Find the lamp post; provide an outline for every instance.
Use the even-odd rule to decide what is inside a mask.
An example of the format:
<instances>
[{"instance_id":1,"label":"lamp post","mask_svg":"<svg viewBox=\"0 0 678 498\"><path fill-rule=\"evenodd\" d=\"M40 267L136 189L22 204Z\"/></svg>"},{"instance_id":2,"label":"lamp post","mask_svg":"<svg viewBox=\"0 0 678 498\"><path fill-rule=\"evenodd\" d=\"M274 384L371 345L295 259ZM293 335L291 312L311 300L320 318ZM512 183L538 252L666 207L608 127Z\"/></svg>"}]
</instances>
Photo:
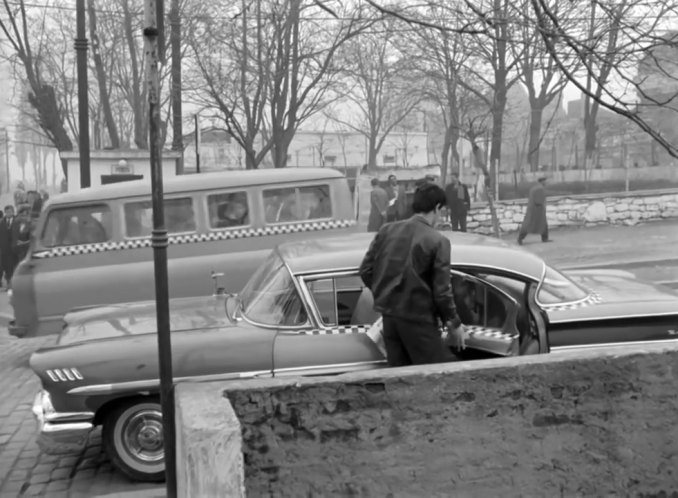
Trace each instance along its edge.
<instances>
[{"instance_id":1,"label":"lamp post","mask_svg":"<svg viewBox=\"0 0 678 498\"><path fill-rule=\"evenodd\" d=\"M159 373L160 381L160 397L162 410L166 484L168 498L175 498L177 494L174 393L172 366L172 354L170 330L167 250L168 238L164 216L163 193L163 178L161 154L159 60L162 43L162 24L158 23L162 17L164 9L162 0L146 0L144 9L145 17L145 27L143 31L147 63L146 74L148 87L149 117L149 139L151 170L151 186L153 219L152 242L154 257L154 267Z\"/></svg>"},{"instance_id":2,"label":"lamp post","mask_svg":"<svg viewBox=\"0 0 678 498\"><path fill-rule=\"evenodd\" d=\"M79 151L80 173L80 184L81 188L88 188L91 184L90 173L90 153L88 103L87 57L88 43L86 36L85 0L77 0L76 5L76 18L77 38L73 41L77 56L78 109L79 121Z\"/></svg>"}]
</instances>

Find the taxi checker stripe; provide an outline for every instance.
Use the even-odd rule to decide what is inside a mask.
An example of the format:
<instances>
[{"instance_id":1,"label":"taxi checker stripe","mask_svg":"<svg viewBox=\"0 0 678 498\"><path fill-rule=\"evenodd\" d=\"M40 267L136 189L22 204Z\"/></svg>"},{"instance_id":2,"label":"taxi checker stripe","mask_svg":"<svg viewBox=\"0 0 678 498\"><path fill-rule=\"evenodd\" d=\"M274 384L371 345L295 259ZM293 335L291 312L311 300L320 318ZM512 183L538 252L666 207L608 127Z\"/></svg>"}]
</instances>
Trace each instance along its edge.
<instances>
[{"instance_id":1,"label":"taxi checker stripe","mask_svg":"<svg viewBox=\"0 0 678 498\"><path fill-rule=\"evenodd\" d=\"M356 224L355 220L329 220L325 221L308 222L271 226L263 228L252 228L229 230L200 234L174 235L169 235L169 244L176 245L211 241L226 240L254 237L307 232L350 227ZM102 252L151 247L151 238L145 238L118 242L108 242L57 247L47 250L33 253L32 258L39 259L74 255L89 254Z\"/></svg>"},{"instance_id":2,"label":"taxi checker stripe","mask_svg":"<svg viewBox=\"0 0 678 498\"><path fill-rule=\"evenodd\" d=\"M366 326L338 326L324 329L320 329L306 330L299 332L303 335L331 335L352 334L365 333L369 327Z\"/></svg>"},{"instance_id":3,"label":"taxi checker stripe","mask_svg":"<svg viewBox=\"0 0 678 498\"><path fill-rule=\"evenodd\" d=\"M580 302L576 303L561 305L546 306L546 311L562 311L573 310L592 305L601 303L602 299L600 295L594 292L592 292L586 299Z\"/></svg>"}]
</instances>

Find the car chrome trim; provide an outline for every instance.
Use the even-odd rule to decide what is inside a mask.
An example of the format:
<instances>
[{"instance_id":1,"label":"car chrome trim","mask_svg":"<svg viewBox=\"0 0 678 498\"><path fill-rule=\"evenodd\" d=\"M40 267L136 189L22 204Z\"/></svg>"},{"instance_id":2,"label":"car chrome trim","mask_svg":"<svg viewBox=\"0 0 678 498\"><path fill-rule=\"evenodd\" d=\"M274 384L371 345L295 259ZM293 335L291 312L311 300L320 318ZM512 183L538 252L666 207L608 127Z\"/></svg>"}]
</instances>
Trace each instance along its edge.
<instances>
[{"instance_id":1,"label":"car chrome trim","mask_svg":"<svg viewBox=\"0 0 678 498\"><path fill-rule=\"evenodd\" d=\"M70 381L83 380L84 378L77 368L56 368L52 369L49 369L45 371L48 377L54 382L63 382Z\"/></svg>"},{"instance_id":2,"label":"car chrome trim","mask_svg":"<svg viewBox=\"0 0 678 498\"><path fill-rule=\"evenodd\" d=\"M582 290L587 292L586 296L580 299L571 301L563 301L556 303L552 303L546 304L541 302L538 297L545 280L546 273L548 266L544 261L542 273L537 290L535 294L535 302L547 312L549 307L554 308L565 306L571 306L580 304L586 302L592 298L595 294L591 289L582 286L576 282L572 282L574 285ZM551 267L553 270L569 279L569 277L555 267Z\"/></svg>"},{"instance_id":3,"label":"car chrome trim","mask_svg":"<svg viewBox=\"0 0 678 498\"><path fill-rule=\"evenodd\" d=\"M371 370L379 366L387 366L386 358L383 360L377 360L362 362L338 364L318 365L310 366L290 367L275 369L274 373L274 377L288 376L307 375L311 374L320 375L326 375L346 373L365 370Z\"/></svg>"},{"instance_id":4,"label":"car chrome trim","mask_svg":"<svg viewBox=\"0 0 678 498\"><path fill-rule=\"evenodd\" d=\"M566 318L554 320L549 319L550 324L574 323L599 321L610 320L622 320L640 318L649 318L671 316L676 316L678 319L678 312L673 311L673 312L643 313L638 314L618 315L598 316L588 317ZM546 312L553 311L559 311L557 310L553 310L545 309Z\"/></svg>"},{"instance_id":5,"label":"car chrome trim","mask_svg":"<svg viewBox=\"0 0 678 498\"><path fill-rule=\"evenodd\" d=\"M648 341L634 341L610 343L598 343L574 345L562 346L553 346L550 348L551 352L587 349L594 349L612 347L637 346L660 344L672 344L678 342L678 337L674 339L646 340Z\"/></svg>"},{"instance_id":6,"label":"car chrome trim","mask_svg":"<svg viewBox=\"0 0 678 498\"><path fill-rule=\"evenodd\" d=\"M120 391L130 391L146 389L155 389L160 387L160 379L150 379L144 380L105 384L100 384L76 387L68 391L68 394L80 395L81 394L108 394ZM228 380L236 380L272 376L272 370L257 370L259 371L237 372L192 376L175 377L175 382L194 382L205 381Z\"/></svg>"}]
</instances>

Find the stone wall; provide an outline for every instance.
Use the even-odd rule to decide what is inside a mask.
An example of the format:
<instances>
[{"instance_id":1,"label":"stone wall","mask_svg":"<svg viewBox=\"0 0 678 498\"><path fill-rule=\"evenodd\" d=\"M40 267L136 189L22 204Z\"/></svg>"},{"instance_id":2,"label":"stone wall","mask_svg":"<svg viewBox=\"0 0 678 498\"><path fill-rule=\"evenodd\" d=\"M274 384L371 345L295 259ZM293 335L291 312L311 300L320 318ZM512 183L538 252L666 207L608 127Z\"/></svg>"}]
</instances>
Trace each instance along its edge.
<instances>
[{"instance_id":1,"label":"stone wall","mask_svg":"<svg viewBox=\"0 0 678 498\"><path fill-rule=\"evenodd\" d=\"M547 201L547 217L550 228L570 226L587 226L604 224L623 225L634 225L640 222L653 221L675 217L678 217L678 193L674 190L606 194L598 194L557 197L549 197ZM518 230L525 214L527 204L525 200L496 202L497 213L502 231L509 232ZM473 206L468 217L468 230L483 233L492 233L492 225L489 207L484 203Z\"/></svg>"},{"instance_id":2,"label":"stone wall","mask_svg":"<svg viewBox=\"0 0 678 498\"><path fill-rule=\"evenodd\" d=\"M675 468L678 464L675 387L678 380L678 346L654 345L643 350L624 348L611 352L592 351L360 372L332 378L286 379L204 384L199 388L211 393L206 399L228 397L241 426L247 495L284 497L315 496L670 496L678 490ZM227 470L218 455L204 455L197 473L218 474ZM197 387L191 384L178 387L177 403ZM219 425L217 420L203 426ZM177 462L185 461L180 453Z\"/></svg>"}]
</instances>

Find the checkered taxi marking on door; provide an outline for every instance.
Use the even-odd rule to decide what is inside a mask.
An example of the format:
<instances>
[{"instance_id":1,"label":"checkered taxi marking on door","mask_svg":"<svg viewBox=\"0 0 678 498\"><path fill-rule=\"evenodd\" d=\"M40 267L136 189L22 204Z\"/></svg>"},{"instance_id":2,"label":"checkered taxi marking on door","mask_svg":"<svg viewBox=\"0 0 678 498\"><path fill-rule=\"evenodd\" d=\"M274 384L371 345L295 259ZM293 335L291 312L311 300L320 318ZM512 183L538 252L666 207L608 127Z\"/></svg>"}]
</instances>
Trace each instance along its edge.
<instances>
[{"instance_id":1,"label":"checkered taxi marking on door","mask_svg":"<svg viewBox=\"0 0 678 498\"><path fill-rule=\"evenodd\" d=\"M318 329L306 330L301 332L302 335L332 335L351 334L366 333L369 327L367 326L339 326L330 328Z\"/></svg>"},{"instance_id":2,"label":"checkered taxi marking on door","mask_svg":"<svg viewBox=\"0 0 678 498\"><path fill-rule=\"evenodd\" d=\"M231 240L245 238L297 233L343 228L347 228L356 224L355 220L329 220L325 221L319 221L270 226L263 228L251 228L228 230L199 234L177 235L170 235L168 241L170 245L175 245L224 240ZM47 250L32 253L32 258L39 259L113 251L151 247L151 237L129 240L121 242L108 242L57 247Z\"/></svg>"},{"instance_id":3,"label":"checkered taxi marking on door","mask_svg":"<svg viewBox=\"0 0 678 498\"><path fill-rule=\"evenodd\" d=\"M597 304L601 303L602 299L600 295L595 292L591 292L589 296L585 299L579 302L569 304L557 305L545 305L544 310L548 312L553 311L562 311L573 310Z\"/></svg>"}]
</instances>

